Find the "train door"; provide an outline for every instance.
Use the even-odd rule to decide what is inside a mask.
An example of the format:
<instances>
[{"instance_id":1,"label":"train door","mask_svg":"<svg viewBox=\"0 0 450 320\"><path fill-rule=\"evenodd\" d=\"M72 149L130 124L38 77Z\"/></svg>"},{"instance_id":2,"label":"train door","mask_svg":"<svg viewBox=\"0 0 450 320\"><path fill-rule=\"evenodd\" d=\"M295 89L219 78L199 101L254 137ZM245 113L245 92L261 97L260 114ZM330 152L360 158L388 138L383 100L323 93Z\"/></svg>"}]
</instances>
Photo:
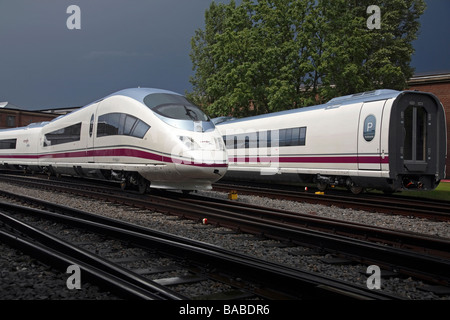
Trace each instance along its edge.
<instances>
[{"instance_id":1,"label":"train door","mask_svg":"<svg viewBox=\"0 0 450 320\"><path fill-rule=\"evenodd\" d=\"M400 131L397 135L398 146L400 150L400 158L402 161L402 171L406 174L435 174L437 171L439 155L445 148L440 146L439 130L446 127L440 123L445 122L440 114L440 109L438 105L431 96L408 93L399 101L400 119L399 124Z\"/></svg>"},{"instance_id":2,"label":"train door","mask_svg":"<svg viewBox=\"0 0 450 320\"><path fill-rule=\"evenodd\" d=\"M88 132L88 136L87 140L86 149L87 162L91 163L95 162L95 151L95 144L96 128L95 123L96 113L98 105L98 102L92 109L92 111L89 117L89 122L87 127Z\"/></svg>"},{"instance_id":3,"label":"train door","mask_svg":"<svg viewBox=\"0 0 450 320\"><path fill-rule=\"evenodd\" d=\"M381 163L382 155L384 152L381 147L381 137L382 119L385 102L384 100L382 101L367 102L363 104L360 112L357 145L357 153L358 169L363 170L381 170Z\"/></svg>"},{"instance_id":4,"label":"train door","mask_svg":"<svg viewBox=\"0 0 450 320\"><path fill-rule=\"evenodd\" d=\"M404 136L402 153L404 164L408 169L410 171L425 171L429 157L431 154L430 141L427 139L430 135L432 119L432 114L427 112L427 111L423 106L415 105L409 105L401 115L404 132Z\"/></svg>"}]
</instances>

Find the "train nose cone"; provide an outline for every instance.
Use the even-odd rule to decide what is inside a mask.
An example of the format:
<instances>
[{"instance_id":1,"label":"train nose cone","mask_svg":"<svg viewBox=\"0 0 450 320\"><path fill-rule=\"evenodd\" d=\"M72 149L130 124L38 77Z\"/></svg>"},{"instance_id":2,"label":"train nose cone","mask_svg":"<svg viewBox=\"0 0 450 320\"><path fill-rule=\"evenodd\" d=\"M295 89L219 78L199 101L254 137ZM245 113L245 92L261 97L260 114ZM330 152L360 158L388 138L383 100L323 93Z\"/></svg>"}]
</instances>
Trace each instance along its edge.
<instances>
[{"instance_id":1,"label":"train nose cone","mask_svg":"<svg viewBox=\"0 0 450 320\"><path fill-rule=\"evenodd\" d=\"M209 136L204 134L200 134L193 137L180 137L180 142L179 147L174 154L178 156L173 157L180 160L180 161L176 167L178 172L184 177L191 179L198 179L216 181L225 175L228 165L228 156L220 137L214 136Z\"/></svg>"},{"instance_id":2,"label":"train nose cone","mask_svg":"<svg viewBox=\"0 0 450 320\"><path fill-rule=\"evenodd\" d=\"M178 172L183 174L184 177L195 179L205 179L218 180L224 176L227 170L227 164L187 164L183 165L177 165L176 167Z\"/></svg>"},{"instance_id":3,"label":"train nose cone","mask_svg":"<svg viewBox=\"0 0 450 320\"><path fill-rule=\"evenodd\" d=\"M224 152L215 150L217 151L211 151L191 152L190 157L191 161L182 163L182 164L175 166L177 167L177 171L187 177L195 179L210 179L216 181L225 175L228 167L228 163L227 154Z\"/></svg>"}]
</instances>

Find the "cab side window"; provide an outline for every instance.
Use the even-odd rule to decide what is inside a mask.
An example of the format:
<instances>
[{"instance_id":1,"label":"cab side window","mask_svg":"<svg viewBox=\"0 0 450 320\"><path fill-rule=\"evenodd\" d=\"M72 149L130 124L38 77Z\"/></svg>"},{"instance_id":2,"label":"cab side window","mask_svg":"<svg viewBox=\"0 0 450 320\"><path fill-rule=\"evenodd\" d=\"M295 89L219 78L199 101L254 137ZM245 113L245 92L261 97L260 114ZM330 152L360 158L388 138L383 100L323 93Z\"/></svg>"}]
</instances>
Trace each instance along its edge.
<instances>
[{"instance_id":1,"label":"cab side window","mask_svg":"<svg viewBox=\"0 0 450 320\"><path fill-rule=\"evenodd\" d=\"M101 137L115 135L121 135L137 137L142 139L150 128L150 126L141 120L133 116L123 113L108 113L110 114L105 114L98 117L97 133L97 137Z\"/></svg>"}]
</instances>

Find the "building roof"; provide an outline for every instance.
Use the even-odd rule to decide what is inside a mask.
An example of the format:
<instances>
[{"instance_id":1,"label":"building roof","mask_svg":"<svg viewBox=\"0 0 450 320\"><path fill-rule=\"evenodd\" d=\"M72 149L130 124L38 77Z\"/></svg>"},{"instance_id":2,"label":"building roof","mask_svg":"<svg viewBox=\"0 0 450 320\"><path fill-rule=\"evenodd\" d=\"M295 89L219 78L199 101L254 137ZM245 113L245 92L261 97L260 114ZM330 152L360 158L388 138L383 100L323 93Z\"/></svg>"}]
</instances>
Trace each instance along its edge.
<instances>
[{"instance_id":1,"label":"building roof","mask_svg":"<svg viewBox=\"0 0 450 320\"><path fill-rule=\"evenodd\" d=\"M450 73L448 70L447 72L427 73L420 73L413 76L408 82L409 85L413 85L426 84L435 83L450 82Z\"/></svg>"},{"instance_id":2,"label":"building roof","mask_svg":"<svg viewBox=\"0 0 450 320\"><path fill-rule=\"evenodd\" d=\"M10 109L23 110L23 109L19 107L8 102L0 102L0 108L5 109Z\"/></svg>"}]
</instances>

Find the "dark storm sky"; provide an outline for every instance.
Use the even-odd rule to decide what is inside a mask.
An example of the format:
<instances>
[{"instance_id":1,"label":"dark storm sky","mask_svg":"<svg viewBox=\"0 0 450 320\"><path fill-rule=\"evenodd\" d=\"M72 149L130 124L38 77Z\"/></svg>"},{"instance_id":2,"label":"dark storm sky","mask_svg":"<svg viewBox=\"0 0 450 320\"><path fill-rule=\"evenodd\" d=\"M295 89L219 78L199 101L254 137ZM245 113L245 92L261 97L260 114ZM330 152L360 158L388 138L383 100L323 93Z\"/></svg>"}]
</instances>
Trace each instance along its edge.
<instances>
[{"instance_id":1,"label":"dark storm sky","mask_svg":"<svg viewBox=\"0 0 450 320\"><path fill-rule=\"evenodd\" d=\"M212 0L21 0L1 0L0 8L0 101L6 101L22 107L31 109L76 106L84 105L115 91L130 87L156 87L183 93L192 89L188 78L193 74L190 53L190 40L196 29L204 26L204 13ZM450 10L450 0L428 0L428 9L422 18L422 28L418 40L414 43L416 50L412 63L417 72L440 71L450 71L450 20L446 18ZM65 12L70 5L78 5L81 10L81 30L69 30L65 24L71 15Z\"/></svg>"}]
</instances>

